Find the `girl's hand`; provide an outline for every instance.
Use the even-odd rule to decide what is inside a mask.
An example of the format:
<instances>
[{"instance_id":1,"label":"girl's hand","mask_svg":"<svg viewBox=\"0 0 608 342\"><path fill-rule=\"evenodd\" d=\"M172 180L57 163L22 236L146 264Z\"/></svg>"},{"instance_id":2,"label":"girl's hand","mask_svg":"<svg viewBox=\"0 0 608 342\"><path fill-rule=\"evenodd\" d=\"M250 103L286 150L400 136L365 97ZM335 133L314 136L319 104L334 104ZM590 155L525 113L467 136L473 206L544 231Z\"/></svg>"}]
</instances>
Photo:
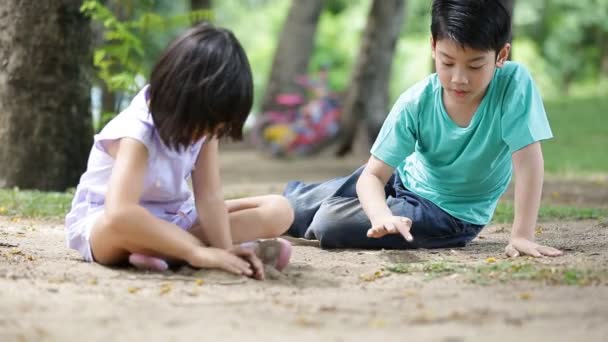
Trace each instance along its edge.
<instances>
[{"instance_id":1,"label":"girl's hand","mask_svg":"<svg viewBox=\"0 0 608 342\"><path fill-rule=\"evenodd\" d=\"M409 242L413 241L413 237L410 232L411 227L412 223L411 219L406 217L394 216L384 216L372 221L372 226L367 232L367 237L374 238L380 238L388 234L400 234Z\"/></svg>"},{"instance_id":2,"label":"girl's hand","mask_svg":"<svg viewBox=\"0 0 608 342\"><path fill-rule=\"evenodd\" d=\"M508 257L516 257L522 255L529 255L535 257L549 256L553 257L557 256L561 256L563 252L555 248L538 244L534 242L524 238L511 238L509 244L505 247L505 252Z\"/></svg>"},{"instance_id":3,"label":"girl's hand","mask_svg":"<svg viewBox=\"0 0 608 342\"><path fill-rule=\"evenodd\" d=\"M245 248L240 246L235 246L229 250L229 252L245 260L249 263L252 268L253 273L252 277L258 280L263 280L265 277L264 271L264 267L262 262L252 249Z\"/></svg>"},{"instance_id":4,"label":"girl's hand","mask_svg":"<svg viewBox=\"0 0 608 342\"><path fill-rule=\"evenodd\" d=\"M187 260L190 265L201 268L214 268L223 270L233 274L250 276L254 276L254 270L252 270L252 264L239 255L247 255L238 251L227 250L211 247L199 247L193 252L191 257Z\"/></svg>"}]
</instances>

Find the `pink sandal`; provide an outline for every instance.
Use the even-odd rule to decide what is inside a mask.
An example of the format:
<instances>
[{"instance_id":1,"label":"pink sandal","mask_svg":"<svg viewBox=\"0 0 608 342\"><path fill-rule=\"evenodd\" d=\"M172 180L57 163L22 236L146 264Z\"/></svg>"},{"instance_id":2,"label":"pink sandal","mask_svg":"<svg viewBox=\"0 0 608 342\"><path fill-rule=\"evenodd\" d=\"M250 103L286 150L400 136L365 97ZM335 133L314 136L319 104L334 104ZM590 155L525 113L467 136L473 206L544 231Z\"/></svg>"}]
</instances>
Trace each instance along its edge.
<instances>
[{"instance_id":1,"label":"pink sandal","mask_svg":"<svg viewBox=\"0 0 608 342\"><path fill-rule=\"evenodd\" d=\"M263 239L242 243L241 246L245 248L252 248L261 260L263 264L272 266L279 271L281 271L288 265L292 251L292 246L288 241L282 238L276 238L272 239Z\"/></svg>"},{"instance_id":2,"label":"pink sandal","mask_svg":"<svg viewBox=\"0 0 608 342\"><path fill-rule=\"evenodd\" d=\"M136 253L134 253L129 256L128 260L130 264L139 269L143 270L147 270L159 272L166 271L169 267L168 263L163 259Z\"/></svg>"}]
</instances>

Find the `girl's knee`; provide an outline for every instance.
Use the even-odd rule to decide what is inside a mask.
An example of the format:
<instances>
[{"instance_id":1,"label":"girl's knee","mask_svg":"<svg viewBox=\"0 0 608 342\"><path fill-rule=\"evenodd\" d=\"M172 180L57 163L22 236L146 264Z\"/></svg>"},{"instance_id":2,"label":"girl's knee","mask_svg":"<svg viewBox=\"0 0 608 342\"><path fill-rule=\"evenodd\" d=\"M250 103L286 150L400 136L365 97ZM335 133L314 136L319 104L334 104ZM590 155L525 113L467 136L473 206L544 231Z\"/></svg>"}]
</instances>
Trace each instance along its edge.
<instances>
[{"instance_id":1,"label":"girl's knee","mask_svg":"<svg viewBox=\"0 0 608 342\"><path fill-rule=\"evenodd\" d=\"M289 227L290 227L294 220L294 211L289 201L284 196L278 195L268 195L266 206L269 211L269 216L274 224L272 225L277 227L277 235L280 235L286 232Z\"/></svg>"},{"instance_id":2,"label":"girl's knee","mask_svg":"<svg viewBox=\"0 0 608 342\"><path fill-rule=\"evenodd\" d=\"M104 214L100 216L92 227L89 241L93 260L98 263L103 265L110 266L124 261L128 255L120 235L121 234L120 225L114 220Z\"/></svg>"}]
</instances>

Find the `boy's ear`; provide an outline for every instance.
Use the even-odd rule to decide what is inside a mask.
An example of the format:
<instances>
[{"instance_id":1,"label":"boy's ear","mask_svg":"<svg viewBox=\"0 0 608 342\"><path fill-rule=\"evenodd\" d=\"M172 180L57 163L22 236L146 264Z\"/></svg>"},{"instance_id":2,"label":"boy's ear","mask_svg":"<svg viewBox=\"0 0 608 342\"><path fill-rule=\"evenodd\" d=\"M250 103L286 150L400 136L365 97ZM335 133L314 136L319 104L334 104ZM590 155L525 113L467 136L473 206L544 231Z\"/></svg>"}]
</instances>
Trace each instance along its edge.
<instances>
[{"instance_id":1,"label":"boy's ear","mask_svg":"<svg viewBox=\"0 0 608 342\"><path fill-rule=\"evenodd\" d=\"M434 60L436 56L435 52L436 44L432 36L430 37L431 51L432 57Z\"/></svg>"},{"instance_id":2,"label":"boy's ear","mask_svg":"<svg viewBox=\"0 0 608 342\"><path fill-rule=\"evenodd\" d=\"M500 51L499 51L496 62L496 66L500 68L504 66L504 64L508 59L510 52L511 48L511 44L510 43L506 43Z\"/></svg>"}]
</instances>

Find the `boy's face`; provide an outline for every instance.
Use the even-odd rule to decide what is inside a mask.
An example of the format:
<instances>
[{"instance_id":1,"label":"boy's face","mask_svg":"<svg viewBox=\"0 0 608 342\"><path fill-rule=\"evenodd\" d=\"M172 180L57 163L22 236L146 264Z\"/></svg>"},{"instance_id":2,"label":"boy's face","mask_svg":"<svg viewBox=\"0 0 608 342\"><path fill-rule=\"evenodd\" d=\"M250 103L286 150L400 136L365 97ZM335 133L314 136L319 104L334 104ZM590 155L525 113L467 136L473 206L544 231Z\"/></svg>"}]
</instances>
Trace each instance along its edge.
<instances>
[{"instance_id":1,"label":"boy's face","mask_svg":"<svg viewBox=\"0 0 608 342\"><path fill-rule=\"evenodd\" d=\"M440 81L444 89L444 100L455 104L468 105L466 104L476 105L481 101L497 67L502 67L507 59L510 49L510 44L506 44L496 57L495 51L482 51L464 47L453 41L448 39L442 39L435 42L431 37L432 54Z\"/></svg>"}]
</instances>

